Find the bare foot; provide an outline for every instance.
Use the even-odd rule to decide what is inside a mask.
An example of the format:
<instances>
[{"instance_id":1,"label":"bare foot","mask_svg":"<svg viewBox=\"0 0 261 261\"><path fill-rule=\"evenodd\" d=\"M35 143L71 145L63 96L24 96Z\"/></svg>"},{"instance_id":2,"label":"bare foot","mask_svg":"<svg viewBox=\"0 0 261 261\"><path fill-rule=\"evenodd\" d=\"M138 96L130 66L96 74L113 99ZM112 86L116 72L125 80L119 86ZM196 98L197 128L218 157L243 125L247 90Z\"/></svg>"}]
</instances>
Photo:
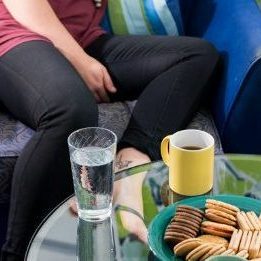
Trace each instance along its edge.
<instances>
[{"instance_id":1,"label":"bare foot","mask_svg":"<svg viewBox=\"0 0 261 261\"><path fill-rule=\"evenodd\" d=\"M130 176L122 179L114 183L114 203L125 206L131 208L135 210L143 217L144 217L143 207L142 188L143 181L146 175L146 171L137 175ZM119 171L128 168L150 162L150 158L145 154L133 148L127 148L120 151L117 156L116 163L116 167L115 171ZM136 235L139 239L145 243L147 243L147 229L142 219L136 215L130 212L126 211L120 211L121 222L125 229L131 233Z\"/></svg>"},{"instance_id":2,"label":"bare foot","mask_svg":"<svg viewBox=\"0 0 261 261\"><path fill-rule=\"evenodd\" d=\"M74 195L74 197L70 199L68 203L70 212L74 217L77 217L78 215L78 211L76 202L76 198Z\"/></svg>"}]
</instances>

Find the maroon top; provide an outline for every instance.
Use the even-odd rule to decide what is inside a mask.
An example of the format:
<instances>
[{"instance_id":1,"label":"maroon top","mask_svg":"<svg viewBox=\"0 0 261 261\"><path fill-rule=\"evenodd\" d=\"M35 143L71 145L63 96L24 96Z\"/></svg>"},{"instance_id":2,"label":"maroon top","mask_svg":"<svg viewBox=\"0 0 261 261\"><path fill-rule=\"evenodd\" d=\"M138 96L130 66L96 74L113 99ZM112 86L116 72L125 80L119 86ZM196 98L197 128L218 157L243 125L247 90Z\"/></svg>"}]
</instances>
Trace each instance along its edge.
<instances>
[{"instance_id":1,"label":"maroon top","mask_svg":"<svg viewBox=\"0 0 261 261\"><path fill-rule=\"evenodd\" d=\"M48 0L60 20L67 29L80 45L84 48L90 44L95 39L104 32L99 25L102 19L104 12L107 0L103 0L103 6L100 8L96 8L93 0ZM34 40L44 40L48 41L48 39L27 29L17 22L11 15L1 0L0 1L0 56L2 55L17 45L24 42Z\"/></svg>"}]
</instances>

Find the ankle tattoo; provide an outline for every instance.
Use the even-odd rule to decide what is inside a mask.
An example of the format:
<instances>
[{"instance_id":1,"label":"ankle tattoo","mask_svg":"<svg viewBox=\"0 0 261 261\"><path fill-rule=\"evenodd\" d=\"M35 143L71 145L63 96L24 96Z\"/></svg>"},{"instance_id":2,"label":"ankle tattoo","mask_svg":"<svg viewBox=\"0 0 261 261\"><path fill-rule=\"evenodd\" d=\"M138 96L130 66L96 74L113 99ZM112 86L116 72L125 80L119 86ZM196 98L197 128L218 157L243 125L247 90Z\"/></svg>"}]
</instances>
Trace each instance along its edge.
<instances>
[{"instance_id":1,"label":"ankle tattoo","mask_svg":"<svg viewBox=\"0 0 261 261\"><path fill-rule=\"evenodd\" d=\"M122 155L120 155L118 159L117 159L115 164L117 169L120 170L124 169L129 167L129 166L132 162L133 161L126 160L122 160Z\"/></svg>"}]
</instances>

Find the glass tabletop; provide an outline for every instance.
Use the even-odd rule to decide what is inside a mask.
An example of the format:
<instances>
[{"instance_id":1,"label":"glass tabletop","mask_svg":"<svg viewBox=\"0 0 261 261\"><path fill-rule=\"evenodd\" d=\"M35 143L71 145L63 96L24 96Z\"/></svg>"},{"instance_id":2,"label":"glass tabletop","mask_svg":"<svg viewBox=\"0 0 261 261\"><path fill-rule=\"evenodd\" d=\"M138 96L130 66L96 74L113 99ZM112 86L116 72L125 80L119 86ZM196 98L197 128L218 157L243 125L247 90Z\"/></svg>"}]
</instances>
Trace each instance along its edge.
<instances>
[{"instance_id":1,"label":"glass tabletop","mask_svg":"<svg viewBox=\"0 0 261 261\"><path fill-rule=\"evenodd\" d=\"M114 209L112 217L100 222L87 222L79 219L71 214L68 208L68 199L60 204L45 220L40 226L32 239L28 248L26 261L54 261L61 260L65 261L116 260L156 260L149 248L147 241L147 228L154 217L167 205L184 198L170 191L168 185L168 169L162 161L158 161L125 170L115 174L114 199L113 209ZM261 199L261 156L251 155L224 155L215 157L215 167L214 184L213 189L208 193L213 195L222 194L233 194L246 196Z\"/></svg>"}]
</instances>

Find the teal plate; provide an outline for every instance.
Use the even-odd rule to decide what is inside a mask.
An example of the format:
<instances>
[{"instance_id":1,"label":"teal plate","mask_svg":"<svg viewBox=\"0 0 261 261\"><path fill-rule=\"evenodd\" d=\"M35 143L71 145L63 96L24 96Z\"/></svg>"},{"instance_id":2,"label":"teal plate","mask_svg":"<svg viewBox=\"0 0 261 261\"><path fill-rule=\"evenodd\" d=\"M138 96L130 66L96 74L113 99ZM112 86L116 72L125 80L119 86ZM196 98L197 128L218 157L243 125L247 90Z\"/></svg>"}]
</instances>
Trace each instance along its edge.
<instances>
[{"instance_id":1,"label":"teal plate","mask_svg":"<svg viewBox=\"0 0 261 261\"><path fill-rule=\"evenodd\" d=\"M218 200L235 205L244 211L254 211L258 216L261 211L261 201L247 197L230 195L218 195L216 196L202 196L194 197L180 201L167 207L158 214L152 221L149 226L148 239L150 248L156 257L163 261L175 260L176 261L182 261L183 259L174 255L174 254L164 240L164 233L168 224L175 213L177 205L187 205L202 209L204 209L205 205L205 201L209 198Z\"/></svg>"}]
</instances>

